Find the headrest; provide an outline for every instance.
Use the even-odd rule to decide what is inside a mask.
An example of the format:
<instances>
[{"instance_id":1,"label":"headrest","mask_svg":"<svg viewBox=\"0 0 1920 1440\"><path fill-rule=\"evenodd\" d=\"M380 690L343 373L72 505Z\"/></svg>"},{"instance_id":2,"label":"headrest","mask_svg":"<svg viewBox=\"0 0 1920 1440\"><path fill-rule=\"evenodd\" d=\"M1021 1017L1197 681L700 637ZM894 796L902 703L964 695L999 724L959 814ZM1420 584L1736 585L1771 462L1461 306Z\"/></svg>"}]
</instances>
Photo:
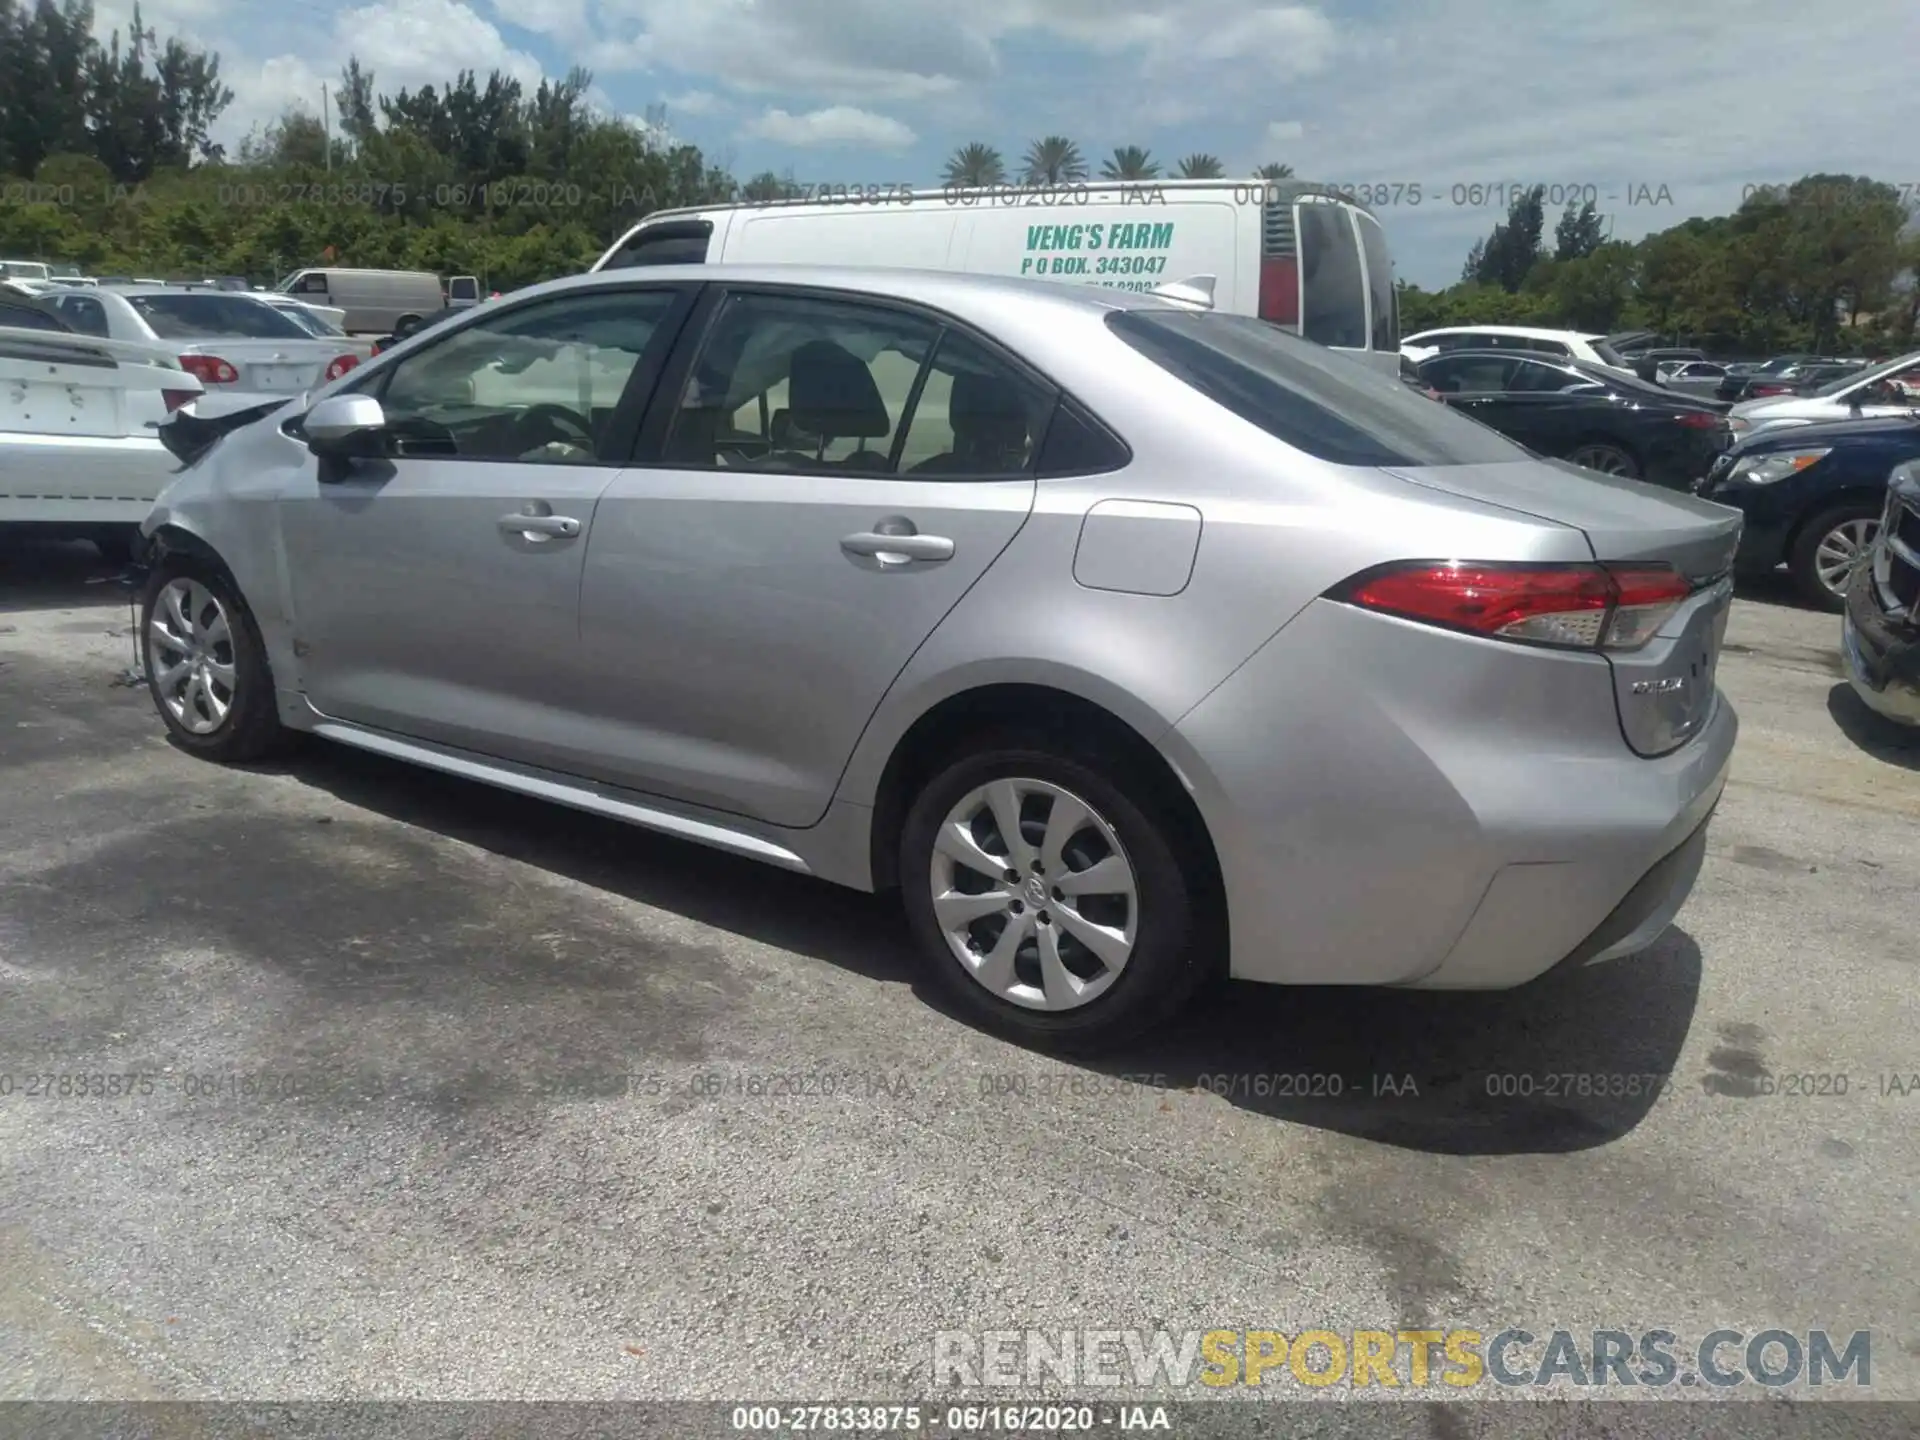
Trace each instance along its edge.
<instances>
[{"instance_id":1,"label":"headrest","mask_svg":"<svg viewBox=\"0 0 1920 1440\"><path fill-rule=\"evenodd\" d=\"M845 348L830 341L813 341L799 347L791 358L789 380L789 406L792 424L800 431L825 438L879 438L891 433L893 423L867 365Z\"/></svg>"},{"instance_id":2,"label":"headrest","mask_svg":"<svg viewBox=\"0 0 1920 1440\"><path fill-rule=\"evenodd\" d=\"M954 375L948 405L949 423L956 433L966 430L990 429L996 432L1009 432L1017 425L1024 434L1028 418L1026 405L1018 387L1004 377L961 371Z\"/></svg>"}]
</instances>

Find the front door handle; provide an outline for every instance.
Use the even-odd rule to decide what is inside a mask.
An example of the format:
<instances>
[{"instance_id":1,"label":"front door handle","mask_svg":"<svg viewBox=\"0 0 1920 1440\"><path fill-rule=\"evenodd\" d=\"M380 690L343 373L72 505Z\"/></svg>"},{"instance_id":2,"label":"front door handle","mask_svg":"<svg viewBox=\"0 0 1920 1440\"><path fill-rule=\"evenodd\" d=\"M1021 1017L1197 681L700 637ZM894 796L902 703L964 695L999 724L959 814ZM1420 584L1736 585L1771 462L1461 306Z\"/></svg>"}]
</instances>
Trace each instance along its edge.
<instances>
[{"instance_id":1,"label":"front door handle","mask_svg":"<svg viewBox=\"0 0 1920 1440\"><path fill-rule=\"evenodd\" d=\"M887 534L876 532L860 532L841 538L841 548L851 555L878 559L883 564L901 564L914 560L936 562L950 559L955 552L954 542L946 537L913 533L903 534Z\"/></svg>"},{"instance_id":2,"label":"front door handle","mask_svg":"<svg viewBox=\"0 0 1920 1440\"><path fill-rule=\"evenodd\" d=\"M532 537L573 537L579 535L581 527L579 520L573 517L550 515L519 514L503 516L498 522L500 530L512 534L522 534Z\"/></svg>"}]
</instances>

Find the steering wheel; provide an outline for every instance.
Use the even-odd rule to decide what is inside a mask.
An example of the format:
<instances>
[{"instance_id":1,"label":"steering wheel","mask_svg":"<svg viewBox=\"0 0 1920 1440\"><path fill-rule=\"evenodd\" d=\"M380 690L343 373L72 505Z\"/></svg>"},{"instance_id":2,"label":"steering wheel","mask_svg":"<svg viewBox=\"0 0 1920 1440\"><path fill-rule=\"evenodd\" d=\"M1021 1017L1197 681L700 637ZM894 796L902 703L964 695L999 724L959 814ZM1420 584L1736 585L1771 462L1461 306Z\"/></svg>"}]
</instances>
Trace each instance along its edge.
<instances>
[{"instance_id":1,"label":"steering wheel","mask_svg":"<svg viewBox=\"0 0 1920 1440\"><path fill-rule=\"evenodd\" d=\"M596 447L597 440L589 422L577 412L565 406L548 402L529 405L515 416L513 427L522 440L529 441L524 448L533 449L542 444L554 441L580 445L591 451Z\"/></svg>"}]
</instances>

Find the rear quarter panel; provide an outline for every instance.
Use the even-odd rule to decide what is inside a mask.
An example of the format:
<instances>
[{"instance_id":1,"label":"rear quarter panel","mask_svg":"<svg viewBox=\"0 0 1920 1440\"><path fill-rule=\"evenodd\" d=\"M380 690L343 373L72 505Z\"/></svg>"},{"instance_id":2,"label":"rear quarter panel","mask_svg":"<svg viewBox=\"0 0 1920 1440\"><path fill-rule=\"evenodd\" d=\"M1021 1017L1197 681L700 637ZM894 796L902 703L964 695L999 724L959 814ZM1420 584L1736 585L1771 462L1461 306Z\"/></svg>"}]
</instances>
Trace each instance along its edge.
<instances>
[{"instance_id":1,"label":"rear quarter panel","mask_svg":"<svg viewBox=\"0 0 1920 1440\"><path fill-rule=\"evenodd\" d=\"M1491 559L1586 561L1593 555L1581 531L1474 499L1439 492L1382 472L1329 465L1292 449L1184 387L1166 384L1163 372L1132 349L1111 344L1098 317L1086 318L1087 334L1050 311L1032 317L1012 316L999 334L1032 357L1054 352L1063 362L1045 367L1129 441L1134 463L1112 474L1040 481L1033 514L1013 542L916 654L877 709L841 783L840 799L870 805L889 754L912 723L940 700L975 686L1002 683L1050 685L1101 705L1154 742L1323 591L1362 569L1393 559L1455 554ZM1201 511L1200 536L1190 581L1175 595L1151 595L1090 588L1074 579L1075 556L1088 510L1105 500L1171 502Z\"/></svg>"}]
</instances>

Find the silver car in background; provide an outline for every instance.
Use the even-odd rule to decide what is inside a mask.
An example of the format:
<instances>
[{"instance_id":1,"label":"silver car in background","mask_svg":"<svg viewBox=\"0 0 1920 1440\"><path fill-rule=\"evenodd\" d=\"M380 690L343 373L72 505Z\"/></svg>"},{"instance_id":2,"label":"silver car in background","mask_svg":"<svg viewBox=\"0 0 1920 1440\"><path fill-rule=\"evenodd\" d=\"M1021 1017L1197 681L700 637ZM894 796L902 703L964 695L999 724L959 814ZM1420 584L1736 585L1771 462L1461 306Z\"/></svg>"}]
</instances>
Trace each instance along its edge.
<instances>
[{"instance_id":1,"label":"silver car in background","mask_svg":"<svg viewBox=\"0 0 1920 1440\"><path fill-rule=\"evenodd\" d=\"M43 296L77 332L113 338L168 345L211 396L293 396L344 376L364 359L366 347L345 338L319 335L263 299L250 294L210 288L136 285L53 291Z\"/></svg>"},{"instance_id":2,"label":"silver car in background","mask_svg":"<svg viewBox=\"0 0 1920 1440\"><path fill-rule=\"evenodd\" d=\"M1112 289L927 272L719 265L622 269L538 285L420 333L311 399L230 430L191 420L169 444L189 463L152 512L142 630L151 696L177 745L214 761L250 760L301 732L654 829L861 890L898 889L927 972L975 1019L1037 1044L1104 1046L1166 1017L1210 974L1273 982L1497 989L1642 949L1668 926L1695 882L1738 725L1714 683L1741 517L1699 499L1542 460L1403 384L1257 321Z\"/></svg>"},{"instance_id":3,"label":"silver car in background","mask_svg":"<svg viewBox=\"0 0 1920 1440\"><path fill-rule=\"evenodd\" d=\"M1852 367L1809 392L1749 400L1733 405L1728 419L1737 439L1763 428L1851 419L1899 417L1920 413L1920 350L1873 367ZM1789 367L1783 378L1790 378L1793 367Z\"/></svg>"}]
</instances>

